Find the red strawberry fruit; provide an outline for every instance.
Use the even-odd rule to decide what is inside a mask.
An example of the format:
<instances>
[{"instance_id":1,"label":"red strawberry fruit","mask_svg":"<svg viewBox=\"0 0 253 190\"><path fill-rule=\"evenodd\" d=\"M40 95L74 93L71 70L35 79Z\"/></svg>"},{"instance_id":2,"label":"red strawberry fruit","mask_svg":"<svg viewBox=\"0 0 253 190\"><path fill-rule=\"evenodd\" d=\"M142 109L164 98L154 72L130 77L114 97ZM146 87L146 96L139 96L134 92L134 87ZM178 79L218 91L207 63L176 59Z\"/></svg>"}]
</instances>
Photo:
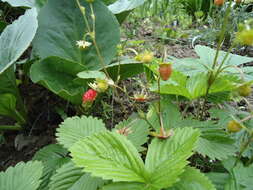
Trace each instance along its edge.
<instances>
[{"instance_id":1,"label":"red strawberry fruit","mask_svg":"<svg viewBox=\"0 0 253 190\"><path fill-rule=\"evenodd\" d=\"M96 98L97 96L97 92L95 90L91 89L88 90L88 91L84 93L83 98L83 103L86 104L84 103L89 103L93 102Z\"/></svg>"},{"instance_id":2,"label":"red strawberry fruit","mask_svg":"<svg viewBox=\"0 0 253 190\"><path fill-rule=\"evenodd\" d=\"M214 4L218 6L222 6L223 5L225 0L214 0Z\"/></svg>"},{"instance_id":3,"label":"red strawberry fruit","mask_svg":"<svg viewBox=\"0 0 253 190\"><path fill-rule=\"evenodd\" d=\"M163 63L159 65L159 71L161 79L165 81L169 79L172 73L172 66L171 64Z\"/></svg>"}]
</instances>

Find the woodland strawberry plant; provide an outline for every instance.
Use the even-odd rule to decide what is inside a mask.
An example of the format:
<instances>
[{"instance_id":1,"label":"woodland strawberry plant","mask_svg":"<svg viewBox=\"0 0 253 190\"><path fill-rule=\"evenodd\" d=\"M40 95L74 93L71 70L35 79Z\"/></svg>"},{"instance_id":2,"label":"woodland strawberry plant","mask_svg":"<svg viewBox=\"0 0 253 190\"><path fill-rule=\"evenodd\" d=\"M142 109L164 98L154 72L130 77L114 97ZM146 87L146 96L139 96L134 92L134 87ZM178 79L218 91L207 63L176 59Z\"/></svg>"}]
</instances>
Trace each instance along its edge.
<instances>
[{"instance_id":1,"label":"woodland strawberry plant","mask_svg":"<svg viewBox=\"0 0 253 190\"><path fill-rule=\"evenodd\" d=\"M33 3L11 1L5 0L12 5L31 8L18 21L7 27L1 35L0 43L14 46L6 49L0 45L1 54L4 59L0 64L0 75L12 80L2 85L15 84L15 88L5 87L3 95L0 87L0 114L12 117L22 125L26 122L19 122L16 111L19 106L19 96L14 73L15 63L32 41L32 54L34 60L27 70L32 82L40 84L60 97L76 105L76 116L65 118L56 130L56 143L44 147L35 154L32 161L26 163L22 162L0 173L0 189L11 190L127 190L247 190L252 189L253 149L252 107L246 97L251 94L252 68L245 65L253 60L249 57L232 54L232 50L240 45L253 46L252 24L250 20L241 24L236 36L228 50L222 51L227 22L230 15L232 1L213 1L216 6L226 6L224 21L219 40L216 48L198 45L194 47L199 58L188 58L180 59L168 56L166 50L159 56L150 50L139 52L133 48L127 48L120 40L120 23L131 10L143 3L143 1L134 1L66 0L50 0L39 5L37 1ZM123 111L124 107L123 98L133 111L129 117L115 125L111 114L111 123L105 123L101 118L91 116L91 112L101 101L100 97L107 93L112 93L112 101L117 98ZM141 88L130 93L125 86L120 84L120 80L140 74ZM25 35L26 29L35 32L23 43L13 39ZM241 109L228 102L244 99L247 109ZM20 27L18 22L27 22L28 17L34 25L30 28ZM12 41L18 44L7 43L6 38L14 35ZM15 89L15 93L9 92L10 89ZM9 61L9 55L14 57Z\"/></svg>"}]
</instances>

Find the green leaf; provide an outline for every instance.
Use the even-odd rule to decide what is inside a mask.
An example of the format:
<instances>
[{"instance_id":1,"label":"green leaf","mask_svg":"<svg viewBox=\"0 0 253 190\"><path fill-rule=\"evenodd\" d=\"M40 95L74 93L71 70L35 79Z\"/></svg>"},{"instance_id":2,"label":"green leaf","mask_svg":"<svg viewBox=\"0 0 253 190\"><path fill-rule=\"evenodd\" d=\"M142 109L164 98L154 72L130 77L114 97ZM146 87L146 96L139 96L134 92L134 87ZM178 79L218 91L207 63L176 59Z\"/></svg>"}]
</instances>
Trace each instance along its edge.
<instances>
[{"instance_id":1,"label":"green leaf","mask_svg":"<svg viewBox=\"0 0 253 190\"><path fill-rule=\"evenodd\" d=\"M188 58L178 59L174 57L169 57L168 60L169 61L173 63L173 69L181 72L188 76L193 76L200 73L207 73L208 70L210 70L213 64L214 58L215 58L216 50L210 48L205 46L197 45L196 47L195 45L195 50L198 55L201 59L192 58ZM240 77L241 75L241 71L239 70L243 70L243 72L247 81L252 80L253 78L252 68L248 67L249 68L239 68L241 69L232 68L233 66L237 66L241 65L245 63L252 62L253 58L249 57L232 54L230 53L225 62L224 61L224 66L232 66L225 69L225 72L229 72L227 73ZM225 56L226 56L227 52L221 51L219 53L218 60L218 64L220 64Z\"/></svg>"},{"instance_id":2,"label":"green leaf","mask_svg":"<svg viewBox=\"0 0 253 190\"><path fill-rule=\"evenodd\" d=\"M32 65L30 71L30 75L31 79L34 83L38 83L44 86L56 94L63 98L76 104L80 104L82 99L82 95L84 91L84 87L85 83L81 86L77 81L77 75L80 71L86 69L83 65L65 60L57 57L49 57L45 59Z\"/></svg>"},{"instance_id":3,"label":"green leaf","mask_svg":"<svg viewBox=\"0 0 253 190\"><path fill-rule=\"evenodd\" d=\"M227 182L229 179L229 174L227 173L220 173L210 172L212 173L207 173L206 175L213 183L217 189L218 190L224 190L224 186Z\"/></svg>"},{"instance_id":4,"label":"green leaf","mask_svg":"<svg viewBox=\"0 0 253 190\"><path fill-rule=\"evenodd\" d=\"M12 94L8 94L9 93L5 94L0 94L0 115L2 115L10 117L16 120L19 124L23 124L25 123L25 119L23 115L17 110L16 109L16 97Z\"/></svg>"},{"instance_id":5,"label":"green leaf","mask_svg":"<svg viewBox=\"0 0 253 190\"><path fill-rule=\"evenodd\" d=\"M96 78L105 79L106 77L106 76L103 72L97 71L83 71L79 73L78 72L77 76L82 79L89 79L93 78L91 79Z\"/></svg>"},{"instance_id":6,"label":"green leaf","mask_svg":"<svg viewBox=\"0 0 253 190\"><path fill-rule=\"evenodd\" d=\"M235 146L235 141L225 132L223 127L219 124L215 124L215 123L211 121L206 121L208 122L203 122L202 121L203 125L197 126L201 131L201 137L198 143L197 149L197 152L204 156L207 156L213 160L217 160L215 159L222 160L226 159L229 157L234 155L237 150ZM220 113L219 116L222 117L222 113Z\"/></svg>"},{"instance_id":7,"label":"green leaf","mask_svg":"<svg viewBox=\"0 0 253 190\"><path fill-rule=\"evenodd\" d=\"M38 9L42 7L47 1L48 0L21 0L23 1L19 0L3 0L1 1L9 3L12 7L27 7L32 8L36 7Z\"/></svg>"},{"instance_id":8,"label":"green leaf","mask_svg":"<svg viewBox=\"0 0 253 190\"><path fill-rule=\"evenodd\" d=\"M175 71L174 71L171 76L170 80L166 81L161 81L161 91L160 89L161 94L172 94L186 97L190 99L191 98L191 94L189 92L186 87L187 80L187 76L182 73ZM158 87L156 82L153 87L152 85L151 91L159 92L158 91Z\"/></svg>"},{"instance_id":9,"label":"green leaf","mask_svg":"<svg viewBox=\"0 0 253 190\"><path fill-rule=\"evenodd\" d=\"M141 5L146 1L144 0L117 0L116 2L108 6L109 10L112 11L113 14L119 14L123 12L132 10Z\"/></svg>"},{"instance_id":10,"label":"green leaf","mask_svg":"<svg viewBox=\"0 0 253 190\"><path fill-rule=\"evenodd\" d=\"M180 123L183 119L177 105L171 103L171 101L164 99L166 100L162 100L161 105L162 116L165 130L166 129L169 129L179 127L182 125ZM151 123L155 130L159 132L160 128L159 118L157 112L158 114L158 105L159 104L155 103L151 105L147 114L147 117L150 123ZM183 127L185 127L184 125Z\"/></svg>"},{"instance_id":11,"label":"green leaf","mask_svg":"<svg viewBox=\"0 0 253 190\"><path fill-rule=\"evenodd\" d=\"M205 175L195 168L187 167L185 171L180 177L180 181L171 188L165 190L190 190L188 189L197 190L216 190L215 186L211 183L211 182Z\"/></svg>"},{"instance_id":12,"label":"green leaf","mask_svg":"<svg viewBox=\"0 0 253 190\"><path fill-rule=\"evenodd\" d=\"M148 171L152 174L151 178L151 182L152 186L159 189L171 187L175 182L177 182L180 176L184 172L184 167L188 164L187 159L193 154L193 150L197 143L198 138L200 134L199 130L190 128L178 128L174 130L174 135L168 139L164 140L154 139L149 147L146 159L146 163L145 166Z\"/></svg>"},{"instance_id":13,"label":"green leaf","mask_svg":"<svg viewBox=\"0 0 253 190\"><path fill-rule=\"evenodd\" d=\"M119 58L118 62L113 63L107 66L106 67L107 70L109 74L112 79L117 80L119 75L121 80L126 79L126 78L135 76L143 72L143 64L136 61L127 57L122 57L120 58Z\"/></svg>"},{"instance_id":14,"label":"green leaf","mask_svg":"<svg viewBox=\"0 0 253 190\"><path fill-rule=\"evenodd\" d=\"M234 155L236 151L235 142L235 141L228 136L224 131L223 129L207 128L201 131L202 133L201 137L199 140L198 145L196 151L202 155L204 156L208 156L210 159L214 160L218 159L219 160L223 160L229 157Z\"/></svg>"},{"instance_id":15,"label":"green leaf","mask_svg":"<svg viewBox=\"0 0 253 190\"><path fill-rule=\"evenodd\" d=\"M109 10L114 14L116 15L119 22L120 23L122 23L132 10L143 4L146 1L144 0L117 0L117 1L108 6Z\"/></svg>"},{"instance_id":16,"label":"green leaf","mask_svg":"<svg viewBox=\"0 0 253 190\"><path fill-rule=\"evenodd\" d=\"M102 121L96 118L83 116L81 117L74 116L76 117L68 118L63 122L61 123L59 128L57 128L57 134L56 132L57 140L58 142L66 148L68 149L74 145L77 142L85 137L92 135L95 133L106 130L105 125Z\"/></svg>"},{"instance_id":17,"label":"green leaf","mask_svg":"<svg viewBox=\"0 0 253 190\"><path fill-rule=\"evenodd\" d=\"M10 167L4 172L0 172L0 189L3 190L35 190L39 187L40 183L40 179L42 175L42 173L43 167L41 163L37 161L33 161L33 162L24 163L22 162L18 163L15 167Z\"/></svg>"},{"instance_id":18,"label":"green leaf","mask_svg":"<svg viewBox=\"0 0 253 190\"><path fill-rule=\"evenodd\" d=\"M240 161L235 168L233 170L235 177L233 178L235 178L237 183L242 186L245 187L246 190L248 190L252 189L253 185L253 180L252 182L253 176L253 164L252 164L247 167L245 167Z\"/></svg>"},{"instance_id":19,"label":"green leaf","mask_svg":"<svg viewBox=\"0 0 253 190\"><path fill-rule=\"evenodd\" d=\"M7 69L7 70L0 74L0 92L1 94L8 93L15 95L17 97L19 93L16 83L16 79L14 71L14 66L11 67Z\"/></svg>"},{"instance_id":20,"label":"green leaf","mask_svg":"<svg viewBox=\"0 0 253 190\"><path fill-rule=\"evenodd\" d=\"M218 159L219 160L223 160L235 154L236 151L235 142L224 130L224 129L212 121L208 121L202 122L196 120L192 120L192 124L191 122L183 124L185 122L182 122L182 125L184 125L188 127L193 127L198 129L201 131L201 135L198 142L196 149L196 151L200 154L205 157L207 156L211 159L214 160ZM221 117L222 113L220 113Z\"/></svg>"},{"instance_id":21,"label":"green leaf","mask_svg":"<svg viewBox=\"0 0 253 190\"><path fill-rule=\"evenodd\" d=\"M191 100L199 98L206 95L206 93L208 85L208 81L207 74L202 72L201 74L201 72L190 77L188 77L184 74L176 71L174 71L172 75L170 80L161 82L161 94L170 94L174 95L183 96ZM225 92L228 92L232 91L238 86L235 84L239 82L236 76L235 77L228 75L220 75L214 82L209 91L209 95ZM158 88L156 82L151 89L153 91L158 92Z\"/></svg>"},{"instance_id":22,"label":"green leaf","mask_svg":"<svg viewBox=\"0 0 253 190\"><path fill-rule=\"evenodd\" d=\"M51 181L49 185L49 190L96 190L101 186L105 183L104 182L101 178L92 177L88 174L86 174L82 171L83 169L78 167L73 164L73 162L68 162L70 163L65 164L59 169L57 170L55 175L52 176Z\"/></svg>"},{"instance_id":23,"label":"green leaf","mask_svg":"<svg viewBox=\"0 0 253 190\"><path fill-rule=\"evenodd\" d=\"M69 162L70 158L67 157L68 151L69 150L64 149L61 145L55 144L51 144L41 149L37 152L33 158L33 160L37 160L42 162L44 166L43 173L42 182L39 187L38 190L48 190L48 184L51 177L56 171L59 168L64 164L68 162Z\"/></svg>"},{"instance_id":24,"label":"green leaf","mask_svg":"<svg viewBox=\"0 0 253 190\"><path fill-rule=\"evenodd\" d=\"M229 137L229 135L225 132L223 127L214 123L209 121L205 122L201 122L197 120L189 119L183 119L179 110L177 106L171 103L167 100L163 100L161 104L162 106L162 115L164 123L164 127L167 129L183 127L191 127L200 129L201 135L197 144L196 151L202 155L210 158L214 160L216 159L221 160L225 159L235 154L236 149L235 145L235 141ZM149 121L156 130L158 133L160 128L159 119L157 115L157 106L153 104L149 110L147 116ZM220 116L224 115L224 113L228 113L223 111L222 113L218 112L217 114Z\"/></svg>"},{"instance_id":25,"label":"green leaf","mask_svg":"<svg viewBox=\"0 0 253 190\"><path fill-rule=\"evenodd\" d=\"M0 115L3 115L12 117L13 115L13 109L15 112L16 104L16 99L14 95L10 94L0 94Z\"/></svg>"},{"instance_id":26,"label":"green leaf","mask_svg":"<svg viewBox=\"0 0 253 190\"><path fill-rule=\"evenodd\" d=\"M0 75L0 94L1 98L0 99L2 99L0 104L4 104L3 105L1 109L5 109L5 115L7 110L8 116L13 118L19 122L21 124L25 123L26 114L26 110L21 97L19 91L17 87L15 75L14 70L14 66L12 66L9 68L1 74Z\"/></svg>"},{"instance_id":27,"label":"green leaf","mask_svg":"<svg viewBox=\"0 0 253 190\"><path fill-rule=\"evenodd\" d=\"M31 9L26 11L25 15L19 17L19 19L15 21L10 25L6 27L4 31L1 33L0 40L0 74L2 73L17 61L17 60L29 46L35 35L37 28L38 25L37 20L37 13L35 9Z\"/></svg>"},{"instance_id":28,"label":"green leaf","mask_svg":"<svg viewBox=\"0 0 253 190\"><path fill-rule=\"evenodd\" d=\"M186 75L191 77L201 72L202 73L207 71L206 67L204 66L200 60L201 59L191 58L184 58L180 59L173 57L170 56L168 60L168 61L173 63L173 69L177 71L181 72Z\"/></svg>"},{"instance_id":29,"label":"green leaf","mask_svg":"<svg viewBox=\"0 0 253 190\"><path fill-rule=\"evenodd\" d=\"M116 183L113 183L106 185L101 189L103 190L158 190L156 189L151 187L145 184L139 183L120 182Z\"/></svg>"},{"instance_id":30,"label":"green leaf","mask_svg":"<svg viewBox=\"0 0 253 190\"><path fill-rule=\"evenodd\" d=\"M220 189L229 190L251 190L253 185L252 179L253 175L253 166L252 164L248 166L247 167L243 165L243 163L239 161L235 166L235 163L237 159L234 157L232 157L227 160L223 161L223 163L224 167L228 170L229 174L230 175L226 177L228 178L225 182L220 180L218 181L217 176L215 177L212 176L216 182L217 181L219 182L220 181L219 185ZM220 174L219 174L220 176L222 175Z\"/></svg>"},{"instance_id":31,"label":"green leaf","mask_svg":"<svg viewBox=\"0 0 253 190\"><path fill-rule=\"evenodd\" d=\"M117 125L115 127L116 130L124 128L127 128L129 131L129 135L127 135L127 139L130 140L137 149L138 151L142 151L143 149L142 145L146 143L148 140L149 131L149 127L146 121L139 119L139 118L132 115L132 116L127 119L129 120L125 120L121 122Z\"/></svg>"},{"instance_id":32,"label":"green leaf","mask_svg":"<svg viewBox=\"0 0 253 190\"><path fill-rule=\"evenodd\" d=\"M196 47L195 45L195 50L198 55L203 63L210 65L212 65L215 57L216 52L217 51L206 46L197 45ZM230 65L233 66L238 66L245 63L252 62L253 60L253 58L232 54L230 53L226 60L224 64L226 66ZM221 51L219 52L218 63L221 63L224 57L226 56L227 52Z\"/></svg>"},{"instance_id":33,"label":"green leaf","mask_svg":"<svg viewBox=\"0 0 253 190\"><path fill-rule=\"evenodd\" d=\"M3 21L0 20L0 33L4 30L7 25L7 23Z\"/></svg>"},{"instance_id":34,"label":"green leaf","mask_svg":"<svg viewBox=\"0 0 253 190\"><path fill-rule=\"evenodd\" d=\"M78 71L81 72L85 70L96 70L102 68L102 66L94 44L86 49L82 50L77 47L76 42L83 39L84 34L88 32L82 15L75 0L50 0L41 10L38 18L39 22L39 28L33 44L35 52L42 58L53 56L56 56L78 64L82 65L86 68ZM108 65L116 54L116 46L119 42L120 35L119 34L119 25L115 17L101 1L96 1L91 5L93 5L96 21L95 32L96 42L105 65ZM91 29L92 27L91 13L89 4L85 1L80 1L85 8L89 21ZM91 40L87 39L85 40L92 42Z\"/></svg>"},{"instance_id":35,"label":"green leaf","mask_svg":"<svg viewBox=\"0 0 253 190\"><path fill-rule=\"evenodd\" d=\"M135 182L145 182L147 179L147 173L145 169L144 164L137 151L133 144L122 135L108 131L104 132L97 133L82 139L72 147L70 149L71 155L75 164L80 167L84 167L84 171L89 172L94 176L101 177L104 179L110 179L116 182L120 181Z\"/></svg>"},{"instance_id":36,"label":"green leaf","mask_svg":"<svg viewBox=\"0 0 253 190\"><path fill-rule=\"evenodd\" d=\"M208 83L208 77L206 73L199 73L189 78L186 84L186 88L190 94L191 95L190 99L195 99L202 96L206 94Z\"/></svg>"}]
</instances>

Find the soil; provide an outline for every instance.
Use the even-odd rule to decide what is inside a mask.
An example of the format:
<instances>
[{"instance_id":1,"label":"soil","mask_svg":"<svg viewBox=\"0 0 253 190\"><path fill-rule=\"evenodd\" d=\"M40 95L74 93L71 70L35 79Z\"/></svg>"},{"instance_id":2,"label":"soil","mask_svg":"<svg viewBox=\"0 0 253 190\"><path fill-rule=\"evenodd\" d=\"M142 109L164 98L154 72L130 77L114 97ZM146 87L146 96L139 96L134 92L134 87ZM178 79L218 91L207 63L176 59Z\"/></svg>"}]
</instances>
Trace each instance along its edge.
<instances>
[{"instance_id":1,"label":"soil","mask_svg":"<svg viewBox=\"0 0 253 190\"><path fill-rule=\"evenodd\" d=\"M0 147L0 171L5 169L10 166L12 166L21 161L26 161L31 160L33 156L37 150L44 146L55 142L55 130L58 125L61 121L60 117L55 111L55 106L62 104L61 100L53 94L52 94L45 89L37 85L32 84L28 86L21 86L20 90L23 97L25 97L24 103L29 111L28 115L31 122L25 126L24 130L20 131L9 131L4 133L4 137L5 141ZM5 118L0 118L0 124L10 124L14 122Z\"/></svg>"}]
</instances>

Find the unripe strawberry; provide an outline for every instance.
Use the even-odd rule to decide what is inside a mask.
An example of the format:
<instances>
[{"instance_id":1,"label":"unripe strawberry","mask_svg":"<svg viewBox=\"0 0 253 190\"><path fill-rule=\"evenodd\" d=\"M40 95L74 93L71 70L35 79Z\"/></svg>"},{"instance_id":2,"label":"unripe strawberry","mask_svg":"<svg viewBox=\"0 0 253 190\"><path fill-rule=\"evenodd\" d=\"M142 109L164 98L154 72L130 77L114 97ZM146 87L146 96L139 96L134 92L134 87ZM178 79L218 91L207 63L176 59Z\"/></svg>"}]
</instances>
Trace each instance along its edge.
<instances>
[{"instance_id":1,"label":"unripe strawberry","mask_svg":"<svg viewBox=\"0 0 253 190\"><path fill-rule=\"evenodd\" d=\"M136 61L140 61L141 63L142 59L142 54L138 54L135 58Z\"/></svg>"},{"instance_id":2,"label":"unripe strawberry","mask_svg":"<svg viewBox=\"0 0 253 190\"><path fill-rule=\"evenodd\" d=\"M172 73L172 66L171 64L163 63L159 65L159 71L161 79L165 81L169 79Z\"/></svg>"},{"instance_id":3,"label":"unripe strawberry","mask_svg":"<svg viewBox=\"0 0 253 190\"><path fill-rule=\"evenodd\" d=\"M152 62L154 57L152 52L146 52L144 53L143 53L141 57L141 61L144 63L148 63Z\"/></svg>"},{"instance_id":4,"label":"unripe strawberry","mask_svg":"<svg viewBox=\"0 0 253 190\"><path fill-rule=\"evenodd\" d=\"M237 33L236 37L238 42L243 45L253 46L253 29L245 29L245 30L238 32Z\"/></svg>"},{"instance_id":5,"label":"unripe strawberry","mask_svg":"<svg viewBox=\"0 0 253 190\"><path fill-rule=\"evenodd\" d=\"M214 0L214 4L218 6L222 6L224 4L225 0Z\"/></svg>"},{"instance_id":6,"label":"unripe strawberry","mask_svg":"<svg viewBox=\"0 0 253 190\"><path fill-rule=\"evenodd\" d=\"M242 126L237 121L233 120L232 120L228 122L227 127L227 131L233 133L239 132L242 128Z\"/></svg>"},{"instance_id":7,"label":"unripe strawberry","mask_svg":"<svg viewBox=\"0 0 253 190\"><path fill-rule=\"evenodd\" d=\"M251 91L251 86L249 84L245 84L243 85L238 88L238 92L240 96L246 97L250 95L252 90Z\"/></svg>"},{"instance_id":8,"label":"unripe strawberry","mask_svg":"<svg viewBox=\"0 0 253 190\"><path fill-rule=\"evenodd\" d=\"M88 90L88 91L84 93L83 98L83 104L89 103L94 101L95 100L97 96L97 92L95 90L91 89Z\"/></svg>"},{"instance_id":9,"label":"unripe strawberry","mask_svg":"<svg viewBox=\"0 0 253 190\"><path fill-rule=\"evenodd\" d=\"M98 87L99 92L104 92L108 89L109 85L107 81L107 80L100 79L96 79L97 85L97 89Z\"/></svg>"}]
</instances>

